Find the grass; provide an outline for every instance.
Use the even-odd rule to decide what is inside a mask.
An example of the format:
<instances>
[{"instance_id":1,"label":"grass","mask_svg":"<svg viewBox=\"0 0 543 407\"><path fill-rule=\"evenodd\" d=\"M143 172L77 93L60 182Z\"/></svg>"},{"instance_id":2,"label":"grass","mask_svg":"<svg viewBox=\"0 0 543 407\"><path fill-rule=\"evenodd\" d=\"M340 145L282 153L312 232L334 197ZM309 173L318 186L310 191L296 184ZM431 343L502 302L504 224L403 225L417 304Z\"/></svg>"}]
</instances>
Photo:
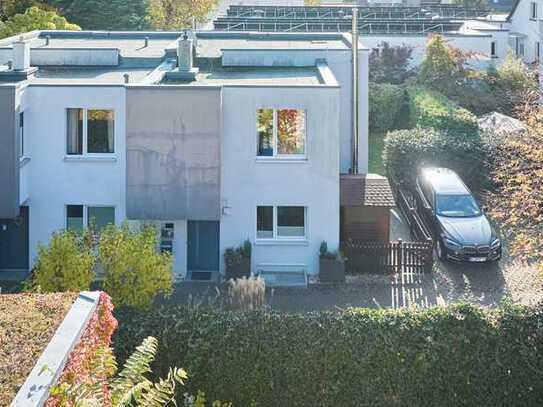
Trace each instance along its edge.
<instances>
[{"instance_id":1,"label":"grass","mask_svg":"<svg viewBox=\"0 0 543 407\"><path fill-rule=\"evenodd\" d=\"M0 295L0 406L9 405L30 372L75 299L76 293L62 293L60 294L17 294L13 295L7 294Z\"/></svg>"},{"instance_id":2,"label":"grass","mask_svg":"<svg viewBox=\"0 0 543 407\"><path fill-rule=\"evenodd\" d=\"M385 170L383 164L382 155L384 147L384 140L385 134L381 133L370 132L369 137L369 172L378 174L385 175Z\"/></svg>"}]
</instances>

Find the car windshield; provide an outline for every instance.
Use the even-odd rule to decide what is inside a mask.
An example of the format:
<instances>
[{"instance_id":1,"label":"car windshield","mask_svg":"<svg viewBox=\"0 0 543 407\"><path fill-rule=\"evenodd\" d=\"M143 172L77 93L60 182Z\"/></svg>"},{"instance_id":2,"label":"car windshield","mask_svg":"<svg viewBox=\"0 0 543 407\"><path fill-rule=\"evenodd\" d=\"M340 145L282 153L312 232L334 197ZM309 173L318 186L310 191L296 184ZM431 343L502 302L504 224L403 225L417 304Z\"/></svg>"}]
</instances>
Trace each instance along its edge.
<instances>
[{"instance_id":1,"label":"car windshield","mask_svg":"<svg viewBox=\"0 0 543 407\"><path fill-rule=\"evenodd\" d=\"M438 215L450 217L473 217L481 215L481 212L472 195L437 195L436 199L437 213Z\"/></svg>"}]
</instances>

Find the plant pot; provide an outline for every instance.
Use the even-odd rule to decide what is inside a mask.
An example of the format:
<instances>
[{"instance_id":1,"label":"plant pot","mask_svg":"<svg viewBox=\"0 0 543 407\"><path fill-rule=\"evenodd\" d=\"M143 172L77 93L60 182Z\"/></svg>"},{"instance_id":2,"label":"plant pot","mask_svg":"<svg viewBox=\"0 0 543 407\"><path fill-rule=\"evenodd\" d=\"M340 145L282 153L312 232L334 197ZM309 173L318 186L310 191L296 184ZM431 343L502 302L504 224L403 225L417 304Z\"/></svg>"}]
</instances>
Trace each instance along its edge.
<instances>
[{"instance_id":1,"label":"plant pot","mask_svg":"<svg viewBox=\"0 0 543 407\"><path fill-rule=\"evenodd\" d=\"M226 272L225 276L226 280L233 279L238 279L244 277L250 277L251 265L251 259L244 256L239 263L234 264L226 266Z\"/></svg>"},{"instance_id":2,"label":"plant pot","mask_svg":"<svg viewBox=\"0 0 543 407\"><path fill-rule=\"evenodd\" d=\"M319 278L320 282L330 283L333 282L345 282L345 265L344 261L333 258L322 258L322 256L319 260Z\"/></svg>"}]
</instances>

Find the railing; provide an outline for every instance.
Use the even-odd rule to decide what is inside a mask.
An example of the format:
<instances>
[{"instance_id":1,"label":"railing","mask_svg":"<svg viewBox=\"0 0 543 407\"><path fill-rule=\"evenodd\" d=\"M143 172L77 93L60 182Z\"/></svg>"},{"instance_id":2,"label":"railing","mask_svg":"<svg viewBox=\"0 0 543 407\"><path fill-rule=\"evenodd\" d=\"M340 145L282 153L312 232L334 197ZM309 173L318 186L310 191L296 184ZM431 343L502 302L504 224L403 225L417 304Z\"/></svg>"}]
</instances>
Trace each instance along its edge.
<instances>
[{"instance_id":1,"label":"railing","mask_svg":"<svg viewBox=\"0 0 543 407\"><path fill-rule=\"evenodd\" d=\"M362 274L366 273L379 274L394 274L404 272L412 273L429 272L432 270L433 262L433 245L431 241L419 242L404 242L400 239L398 242L382 243L349 240L342 243L341 248L346 260L346 272L350 274Z\"/></svg>"}]
</instances>

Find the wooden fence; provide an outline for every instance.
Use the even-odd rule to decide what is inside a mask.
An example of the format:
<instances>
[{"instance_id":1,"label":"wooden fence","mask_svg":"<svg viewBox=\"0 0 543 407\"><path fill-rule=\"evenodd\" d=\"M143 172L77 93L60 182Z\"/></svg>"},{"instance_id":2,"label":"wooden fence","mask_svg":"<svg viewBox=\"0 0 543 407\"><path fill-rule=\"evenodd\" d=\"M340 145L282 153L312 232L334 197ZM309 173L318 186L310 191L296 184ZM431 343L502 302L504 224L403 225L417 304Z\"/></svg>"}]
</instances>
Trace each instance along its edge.
<instances>
[{"instance_id":1,"label":"wooden fence","mask_svg":"<svg viewBox=\"0 0 543 407\"><path fill-rule=\"evenodd\" d=\"M382 243L350 240L342 243L341 249L346 259L346 272L350 274L372 273L383 274L391 274L403 272L431 272L433 263L433 244L431 241L417 242L404 242L400 240L398 242Z\"/></svg>"}]
</instances>

